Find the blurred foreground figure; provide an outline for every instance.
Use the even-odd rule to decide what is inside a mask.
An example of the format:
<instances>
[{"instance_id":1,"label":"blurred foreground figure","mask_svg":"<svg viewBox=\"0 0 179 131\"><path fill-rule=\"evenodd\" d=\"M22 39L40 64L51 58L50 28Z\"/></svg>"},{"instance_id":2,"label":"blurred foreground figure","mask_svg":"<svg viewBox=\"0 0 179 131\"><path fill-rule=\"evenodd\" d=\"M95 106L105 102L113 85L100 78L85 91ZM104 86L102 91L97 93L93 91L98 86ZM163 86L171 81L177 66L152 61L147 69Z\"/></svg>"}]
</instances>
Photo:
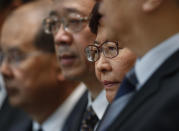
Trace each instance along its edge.
<instances>
[{"instance_id":1,"label":"blurred foreground figure","mask_svg":"<svg viewBox=\"0 0 179 131\"><path fill-rule=\"evenodd\" d=\"M100 11L103 16L101 20L105 26L108 39L119 39L122 45L127 47L137 54L138 59L133 69L126 75L125 79L122 83L115 100L110 107L101 125L100 131L108 130L113 131L170 131L178 131L179 127L178 123L179 119L179 68L179 17L179 0L132 0L134 1L126 0L102 0Z\"/></svg>"},{"instance_id":2,"label":"blurred foreground figure","mask_svg":"<svg viewBox=\"0 0 179 131\"><path fill-rule=\"evenodd\" d=\"M77 84L65 80L58 66L56 59L53 40L53 36L45 34L41 26L42 21L46 16L49 11L49 4L43 1L41 2L34 2L23 6L18 9L11 14L5 22L2 29L1 45L2 49L1 56L1 70L5 81L10 103L15 107L21 108L28 113L33 120L33 123L30 130L35 131L39 130L48 131L57 131L61 130L63 123L71 110L73 106L80 96L80 92L78 91L77 95L70 96L71 93L75 88Z\"/></svg>"},{"instance_id":3,"label":"blurred foreground figure","mask_svg":"<svg viewBox=\"0 0 179 131\"><path fill-rule=\"evenodd\" d=\"M31 120L28 116L28 115L23 112L22 110L15 108L10 105L9 104L6 91L5 88L4 82L0 72L0 117L0 131L24 131L29 128L31 124ZM0 0L0 13L1 11L0 20L0 30L1 30L2 22L3 24L4 20L12 10L16 8L22 4L22 3L18 1L6 0ZM0 33L1 35L1 32Z\"/></svg>"}]
</instances>

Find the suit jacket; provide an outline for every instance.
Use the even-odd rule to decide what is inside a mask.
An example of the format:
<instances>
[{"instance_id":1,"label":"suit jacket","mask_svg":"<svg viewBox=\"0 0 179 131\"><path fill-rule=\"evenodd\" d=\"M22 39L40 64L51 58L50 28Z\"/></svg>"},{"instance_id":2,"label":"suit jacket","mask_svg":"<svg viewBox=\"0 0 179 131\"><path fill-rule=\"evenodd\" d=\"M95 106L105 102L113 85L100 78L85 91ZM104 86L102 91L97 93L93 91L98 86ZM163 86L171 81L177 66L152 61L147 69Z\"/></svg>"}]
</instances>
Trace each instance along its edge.
<instances>
[{"instance_id":1,"label":"suit jacket","mask_svg":"<svg viewBox=\"0 0 179 131\"><path fill-rule=\"evenodd\" d=\"M82 123L83 116L86 110L88 102L88 91L86 91L79 100L71 112L66 121L63 128L63 131L79 131L81 126L81 121Z\"/></svg>"},{"instance_id":2,"label":"suit jacket","mask_svg":"<svg viewBox=\"0 0 179 131\"><path fill-rule=\"evenodd\" d=\"M18 109L11 107L8 102L8 99L6 98L2 107L0 110L0 131L29 131L29 128L31 128L31 119L22 111Z\"/></svg>"},{"instance_id":3,"label":"suit jacket","mask_svg":"<svg viewBox=\"0 0 179 131\"><path fill-rule=\"evenodd\" d=\"M113 121L108 121L108 117L105 117L100 126L98 129L100 131L104 130L109 131L179 131L179 51L175 53L169 58L160 67L144 85L133 97L125 107L119 115L117 115ZM109 123L110 123L108 127L104 129L105 128L102 128L105 121Z\"/></svg>"}]
</instances>

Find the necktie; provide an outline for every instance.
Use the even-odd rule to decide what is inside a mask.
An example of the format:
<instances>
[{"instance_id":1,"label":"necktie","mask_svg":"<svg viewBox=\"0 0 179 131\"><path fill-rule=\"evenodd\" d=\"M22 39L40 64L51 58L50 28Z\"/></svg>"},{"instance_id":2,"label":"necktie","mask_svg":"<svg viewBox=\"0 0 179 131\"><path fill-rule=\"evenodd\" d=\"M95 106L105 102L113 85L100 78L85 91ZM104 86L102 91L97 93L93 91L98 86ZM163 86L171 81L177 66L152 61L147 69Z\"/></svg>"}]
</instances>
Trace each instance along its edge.
<instances>
[{"instance_id":1,"label":"necktie","mask_svg":"<svg viewBox=\"0 0 179 131\"><path fill-rule=\"evenodd\" d=\"M126 75L122 83L121 84L120 88L119 89L115 98L116 99L120 98L120 97L133 91L134 91L138 82L137 78L135 74L134 69L132 69L127 76Z\"/></svg>"},{"instance_id":2,"label":"necktie","mask_svg":"<svg viewBox=\"0 0 179 131\"><path fill-rule=\"evenodd\" d=\"M95 126L97 123L99 119L98 118L93 110L91 106L90 106L85 113L82 121L81 131L93 131Z\"/></svg>"},{"instance_id":3,"label":"necktie","mask_svg":"<svg viewBox=\"0 0 179 131\"><path fill-rule=\"evenodd\" d=\"M42 128L39 128L38 131L43 131Z\"/></svg>"}]
</instances>

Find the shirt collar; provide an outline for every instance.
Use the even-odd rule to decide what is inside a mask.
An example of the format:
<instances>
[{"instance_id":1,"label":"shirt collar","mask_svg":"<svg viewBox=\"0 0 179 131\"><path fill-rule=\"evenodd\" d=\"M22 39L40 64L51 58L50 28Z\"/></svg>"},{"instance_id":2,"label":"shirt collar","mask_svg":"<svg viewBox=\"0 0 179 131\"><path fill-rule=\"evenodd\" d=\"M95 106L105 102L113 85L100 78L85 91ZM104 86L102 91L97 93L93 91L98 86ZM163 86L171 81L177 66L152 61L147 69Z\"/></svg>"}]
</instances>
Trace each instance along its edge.
<instances>
[{"instance_id":1,"label":"shirt collar","mask_svg":"<svg viewBox=\"0 0 179 131\"><path fill-rule=\"evenodd\" d=\"M107 102L105 90L101 91L101 92L96 98L93 102L92 99L91 94L89 91L88 96L88 107L91 106L92 106L93 109L97 116L99 120L101 120L103 116L108 105L108 100Z\"/></svg>"},{"instance_id":2,"label":"shirt collar","mask_svg":"<svg viewBox=\"0 0 179 131\"><path fill-rule=\"evenodd\" d=\"M85 85L81 83L73 92L64 102L63 104L59 106L55 112L45 121L43 122L41 126L40 125L38 122L34 121L33 124L33 131L37 131L40 127L44 130L42 131L57 131L62 130L62 128L66 118L67 118L69 114L77 102L84 93L86 90L86 89Z\"/></svg>"},{"instance_id":3,"label":"shirt collar","mask_svg":"<svg viewBox=\"0 0 179 131\"><path fill-rule=\"evenodd\" d=\"M141 86L145 84L145 83L150 77L165 61L168 58L175 52L179 49L179 34L176 34L163 42L145 54L142 58L137 60L135 66L135 70L137 78L139 82L138 88L136 89L140 89Z\"/></svg>"},{"instance_id":4,"label":"shirt collar","mask_svg":"<svg viewBox=\"0 0 179 131\"><path fill-rule=\"evenodd\" d=\"M0 109L1 109L5 99L7 95L6 92L3 80L1 73L0 75Z\"/></svg>"}]
</instances>

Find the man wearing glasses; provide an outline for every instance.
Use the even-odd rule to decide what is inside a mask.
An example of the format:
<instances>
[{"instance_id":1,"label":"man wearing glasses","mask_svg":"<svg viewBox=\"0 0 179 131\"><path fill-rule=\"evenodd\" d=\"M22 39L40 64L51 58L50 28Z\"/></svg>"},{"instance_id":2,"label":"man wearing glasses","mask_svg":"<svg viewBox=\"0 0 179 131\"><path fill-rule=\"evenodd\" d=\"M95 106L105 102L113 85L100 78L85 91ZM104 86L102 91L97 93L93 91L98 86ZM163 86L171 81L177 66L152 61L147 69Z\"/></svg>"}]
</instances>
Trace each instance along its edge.
<instances>
[{"instance_id":1,"label":"man wearing glasses","mask_svg":"<svg viewBox=\"0 0 179 131\"><path fill-rule=\"evenodd\" d=\"M68 97L71 93L75 89L76 83L70 82L65 80L57 63L55 54L55 50L53 44L53 36L45 34L41 27L41 23L48 13L48 3L44 2L36 2L25 5L16 10L5 22L2 29L1 45L2 49L1 58L0 65L1 63L1 70L6 83L6 87L9 98L10 103L15 107L21 108L28 113L33 120L33 123L30 131L60 131L64 121L68 115L79 96ZM25 131L25 129L21 129L17 130L14 129L13 131Z\"/></svg>"},{"instance_id":2,"label":"man wearing glasses","mask_svg":"<svg viewBox=\"0 0 179 131\"><path fill-rule=\"evenodd\" d=\"M57 7L57 13L52 13L50 17L52 19L46 19L45 21L46 32L53 33L54 37L57 57L59 61L59 64L65 77L70 80L75 81L83 82L88 89L88 96L83 96L88 98L85 102L83 98L78 103L67 120L64 130L68 131L91 130L95 130L99 121L102 117L108 104L106 99L104 89L102 92L103 86L97 79L95 75L94 64L89 62L85 57L84 49L88 45L95 40L96 35L91 32L88 26L89 20L89 15L94 5L94 1L90 0L62 0L56 1ZM51 22L53 24L47 24ZM89 115L89 121L87 119Z\"/></svg>"}]
</instances>

